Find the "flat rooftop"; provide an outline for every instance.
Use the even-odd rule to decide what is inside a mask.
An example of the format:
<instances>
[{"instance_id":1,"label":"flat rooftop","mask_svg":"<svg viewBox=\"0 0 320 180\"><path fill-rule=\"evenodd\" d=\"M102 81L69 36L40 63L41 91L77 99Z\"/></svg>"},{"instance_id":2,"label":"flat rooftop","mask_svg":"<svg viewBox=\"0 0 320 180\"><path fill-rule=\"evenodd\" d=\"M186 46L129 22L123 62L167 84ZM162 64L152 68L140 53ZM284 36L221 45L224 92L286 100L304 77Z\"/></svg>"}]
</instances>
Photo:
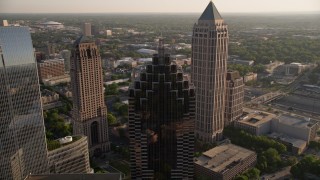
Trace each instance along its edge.
<instances>
[{"instance_id":1,"label":"flat rooftop","mask_svg":"<svg viewBox=\"0 0 320 180\"><path fill-rule=\"evenodd\" d=\"M316 121L311 119L307 119L302 117L290 116L286 115L282 115L277 118L280 121L278 122L287 125L301 128L305 128L309 129L310 128L319 122Z\"/></svg>"},{"instance_id":2,"label":"flat rooftop","mask_svg":"<svg viewBox=\"0 0 320 180\"><path fill-rule=\"evenodd\" d=\"M303 140L294 138L284 134L278 133L272 132L274 133L269 134L268 136L274 139L278 139L285 142L290 143L294 146L292 147L303 148L306 146L307 142Z\"/></svg>"},{"instance_id":3,"label":"flat rooftop","mask_svg":"<svg viewBox=\"0 0 320 180\"><path fill-rule=\"evenodd\" d=\"M235 166L237 164L242 162L242 160L248 157L255 155L255 152L232 144L224 144L214 148L203 153L203 155L195 159L195 163L201 166L211 170L218 173L223 173Z\"/></svg>"},{"instance_id":4,"label":"flat rooftop","mask_svg":"<svg viewBox=\"0 0 320 180\"><path fill-rule=\"evenodd\" d=\"M255 110L250 109L246 108L244 108L244 115L241 117L240 118L239 122L249 125L258 127L260 125L272 120L272 119L276 117L276 115L267 112Z\"/></svg>"}]
</instances>

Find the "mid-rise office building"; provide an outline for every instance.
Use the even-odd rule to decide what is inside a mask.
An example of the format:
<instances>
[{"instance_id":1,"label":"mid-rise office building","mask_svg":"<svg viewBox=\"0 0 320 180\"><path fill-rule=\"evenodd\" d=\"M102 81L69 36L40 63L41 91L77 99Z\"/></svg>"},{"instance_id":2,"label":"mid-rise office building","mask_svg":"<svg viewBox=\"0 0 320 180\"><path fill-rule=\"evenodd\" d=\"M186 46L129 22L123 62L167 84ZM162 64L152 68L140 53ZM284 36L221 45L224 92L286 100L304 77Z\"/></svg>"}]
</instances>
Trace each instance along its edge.
<instances>
[{"instance_id":1,"label":"mid-rise office building","mask_svg":"<svg viewBox=\"0 0 320 180\"><path fill-rule=\"evenodd\" d=\"M225 118L225 126L226 126L233 122L241 116L243 112L244 92L244 86L243 79L240 75L238 71L229 71L227 72L226 91Z\"/></svg>"},{"instance_id":2,"label":"mid-rise office building","mask_svg":"<svg viewBox=\"0 0 320 180\"><path fill-rule=\"evenodd\" d=\"M219 140L222 138L222 133L224 126L226 80L228 51L228 41L229 37L228 32L228 28L212 1L211 1L194 26L192 40L192 81L196 89L196 137L208 142Z\"/></svg>"},{"instance_id":3,"label":"mid-rise office building","mask_svg":"<svg viewBox=\"0 0 320 180\"><path fill-rule=\"evenodd\" d=\"M69 73L70 71L70 64L71 52L68 50L64 50L60 52L61 57L64 59L65 71L65 72Z\"/></svg>"},{"instance_id":4,"label":"mid-rise office building","mask_svg":"<svg viewBox=\"0 0 320 180\"><path fill-rule=\"evenodd\" d=\"M195 166L195 173L196 177L205 179L224 180L230 180L232 179L246 170L252 167L254 167L257 161L257 154L250 150L228 143L230 144L223 144L207 151L203 153L200 157L196 158L194 162Z\"/></svg>"},{"instance_id":5,"label":"mid-rise office building","mask_svg":"<svg viewBox=\"0 0 320 180\"><path fill-rule=\"evenodd\" d=\"M8 26L6 27L0 27L0 155L0 179L12 180L13 179L23 179L29 174L39 174L48 172L47 145L46 146L45 130L41 102L39 82L37 71L37 65L35 60L31 37L28 27L20 27Z\"/></svg>"},{"instance_id":6,"label":"mid-rise office building","mask_svg":"<svg viewBox=\"0 0 320 180\"><path fill-rule=\"evenodd\" d=\"M37 63L38 65L39 77L41 81L44 81L46 79L50 79L55 77L64 76L65 74L65 67L64 60L62 59L51 59L49 60L44 60Z\"/></svg>"},{"instance_id":7,"label":"mid-rise office building","mask_svg":"<svg viewBox=\"0 0 320 180\"><path fill-rule=\"evenodd\" d=\"M177 65L170 62L170 56L164 53L163 41L160 39L159 54L153 56L152 64L147 65L146 70L142 70L139 77L135 78L129 90L129 131L130 143L131 173L132 179L193 179L193 162L194 142L195 94L193 86L190 82L188 76L184 76L183 72Z\"/></svg>"},{"instance_id":8,"label":"mid-rise office building","mask_svg":"<svg viewBox=\"0 0 320 180\"><path fill-rule=\"evenodd\" d=\"M82 28L83 32L83 35L86 36L92 36L91 28L92 30L91 25L91 23L84 23L83 26L83 30Z\"/></svg>"},{"instance_id":9,"label":"mid-rise office building","mask_svg":"<svg viewBox=\"0 0 320 180\"><path fill-rule=\"evenodd\" d=\"M73 122L73 135L86 135L88 138L88 142L90 151L90 155L101 152L105 152L109 150L108 126L107 121L107 108L104 100L103 79L101 57L97 45L88 38L82 35L75 43L72 52L70 76L71 76L71 83L73 99L73 108L72 112Z\"/></svg>"},{"instance_id":10,"label":"mid-rise office building","mask_svg":"<svg viewBox=\"0 0 320 180\"><path fill-rule=\"evenodd\" d=\"M89 161L89 155L87 137L85 136L66 136L68 137L61 138L57 140L48 143L48 156L50 173L57 174L71 174L88 173L92 172Z\"/></svg>"}]
</instances>

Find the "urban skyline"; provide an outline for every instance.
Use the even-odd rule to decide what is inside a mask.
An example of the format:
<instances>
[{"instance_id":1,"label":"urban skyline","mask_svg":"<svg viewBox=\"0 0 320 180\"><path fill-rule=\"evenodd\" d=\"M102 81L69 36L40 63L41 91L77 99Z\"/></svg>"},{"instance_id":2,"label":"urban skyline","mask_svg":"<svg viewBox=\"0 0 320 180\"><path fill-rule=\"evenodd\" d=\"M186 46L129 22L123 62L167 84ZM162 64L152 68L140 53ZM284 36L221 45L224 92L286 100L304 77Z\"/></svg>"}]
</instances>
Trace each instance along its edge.
<instances>
[{"instance_id":1,"label":"urban skyline","mask_svg":"<svg viewBox=\"0 0 320 180\"><path fill-rule=\"evenodd\" d=\"M194 0L185 3L185 1L179 0L172 1L168 0L163 1L149 0L132 1L128 0L114 1L111 3L99 0L95 0L81 3L75 9L73 5L78 2L74 0L65 1L63 6L59 3L52 3L47 0L40 1L36 0L29 0L28 2L21 0L5 0L1 2L0 11L3 13L73 13L98 13L119 12L123 13L134 12L187 12L201 12L203 7L207 4L207 0L198 1ZM320 2L316 0L308 0L304 1L294 0L284 0L280 1L272 0L265 0L261 1L249 0L238 1L228 0L217 0L213 1L222 13L256 12L254 13L269 12L320 12ZM158 7L155 11L154 7Z\"/></svg>"}]
</instances>

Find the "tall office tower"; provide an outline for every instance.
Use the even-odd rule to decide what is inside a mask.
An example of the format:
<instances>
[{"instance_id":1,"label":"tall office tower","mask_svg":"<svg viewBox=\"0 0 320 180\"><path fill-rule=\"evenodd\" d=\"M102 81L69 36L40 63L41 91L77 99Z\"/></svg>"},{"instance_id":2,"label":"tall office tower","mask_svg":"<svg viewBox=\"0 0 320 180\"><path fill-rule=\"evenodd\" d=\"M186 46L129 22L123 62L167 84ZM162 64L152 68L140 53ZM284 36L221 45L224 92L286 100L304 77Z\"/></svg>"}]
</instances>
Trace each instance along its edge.
<instances>
[{"instance_id":1,"label":"tall office tower","mask_svg":"<svg viewBox=\"0 0 320 180\"><path fill-rule=\"evenodd\" d=\"M65 71L65 72L69 73L70 71L70 62L71 52L68 50L63 50L60 52L60 56L64 59Z\"/></svg>"},{"instance_id":2,"label":"tall office tower","mask_svg":"<svg viewBox=\"0 0 320 180\"><path fill-rule=\"evenodd\" d=\"M226 97L225 118L225 126L229 125L231 123L241 116L243 112L244 91L244 86L243 79L240 75L238 71L229 71L227 72L226 91Z\"/></svg>"},{"instance_id":3,"label":"tall office tower","mask_svg":"<svg viewBox=\"0 0 320 180\"><path fill-rule=\"evenodd\" d=\"M107 120L107 108L104 101L102 66L100 54L98 48L95 43L85 36L81 36L75 43L72 52L70 73L73 98L73 108L72 112L73 122L73 135L87 135L89 147L91 157L96 153L109 151L108 127Z\"/></svg>"},{"instance_id":4,"label":"tall office tower","mask_svg":"<svg viewBox=\"0 0 320 180\"><path fill-rule=\"evenodd\" d=\"M228 54L228 31L227 26L214 5L211 1L199 19L197 24L194 24L192 42L192 81L196 89L196 137L197 137L207 142L213 142L221 139L224 125L225 97L227 65L226 63Z\"/></svg>"},{"instance_id":5,"label":"tall office tower","mask_svg":"<svg viewBox=\"0 0 320 180\"><path fill-rule=\"evenodd\" d=\"M29 174L39 174L48 172L47 148L45 134L45 130L40 95L39 81L37 71L37 65L34 56L33 47L28 27L17 27L9 26L7 27L0 27L0 179L23 179Z\"/></svg>"},{"instance_id":6,"label":"tall office tower","mask_svg":"<svg viewBox=\"0 0 320 180\"><path fill-rule=\"evenodd\" d=\"M91 23L84 23L83 26L83 35L86 36L91 36L92 35L91 30Z\"/></svg>"},{"instance_id":7,"label":"tall office tower","mask_svg":"<svg viewBox=\"0 0 320 180\"><path fill-rule=\"evenodd\" d=\"M159 54L153 56L152 64L146 66L146 70L141 72L139 78L138 76L130 87L129 96L129 129L130 145L131 171L132 179L193 179L193 160L194 142L195 94L194 89L187 76L184 76L182 70L170 62L170 56L164 53L163 41L160 39Z\"/></svg>"}]
</instances>

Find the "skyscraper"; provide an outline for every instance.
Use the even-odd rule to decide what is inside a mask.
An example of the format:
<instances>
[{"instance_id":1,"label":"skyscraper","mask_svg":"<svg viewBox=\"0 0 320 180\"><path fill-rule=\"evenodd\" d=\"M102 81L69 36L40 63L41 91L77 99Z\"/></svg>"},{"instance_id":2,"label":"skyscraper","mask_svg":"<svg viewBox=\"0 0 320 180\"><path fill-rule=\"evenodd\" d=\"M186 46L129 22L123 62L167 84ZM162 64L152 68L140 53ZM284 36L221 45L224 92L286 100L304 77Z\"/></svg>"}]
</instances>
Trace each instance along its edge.
<instances>
[{"instance_id":1,"label":"skyscraper","mask_svg":"<svg viewBox=\"0 0 320 180\"><path fill-rule=\"evenodd\" d=\"M108 128L107 119L107 108L104 101L102 66L99 50L95 43L85 36L81 36L75 43L72 52L70 76L71 76L71 82L73 98L73 108L72 112L73 124L73 131L74 135L84 135L88 136L88 142L90 151L90 155L101 152L106 152L109 148Z\"/></svg>"},{"instance_id":2,"label":"skyscraper","mask_svg":"<svg viewBox=\"0 0 320 180\"><path fill-rule=\"evenodd\" d=\"M163 41L160 39L159 54L153 56L152 64L147 65L146 70L141 72L139 77L135 79L129 90L129 127L130 147L131 169L132 179L193 179L193 163L194 141L194 123L195 113L194 109L195 97L194 89L187 76L184 76L182 70L170 62L170 56L164 53Z\"/></svg>"},{"instance_id":3,"label":"skyscraper","mask_svg":"<svg viewBox=\"0 0 320 180\"><path fill-rule=\"evenodd\" d=\"M37 65L34 56L33 47L28 27L17 27L10 26L6 27L0 27L0 179L23 179L30 173L35 174L48 173L47 146L45 136L45 130L40 95L39 81L37 71Z\"/></svg>"},{"instance_id":4,"label":"skyscraper","mask_svg":"<svg viewBox=\"0 0 320 180\"><path fill-rule=\"evenodd\" d=\"M92 35L91 28L91 23L84 23L83 26L83 35L86 36L91 36Z\"/></svg>"},{"instance_id":5,"label":"skyscraper","mask_svg":"<svg viewBox=\"0 0 320 180\"><path fill-rule=\"evenodd\" d=\"M210 142L218 140L222 137L222 133L224 125L225 97L227 64L226 64L228 53L228 31L227 26L211 0L203 13L198 20L198 23L194 25L192 40L192 81L196 89L196 136L201 139L207 142Z\"/></svg>"},{"instance_id":6,"label":"skyscraper","mask_svg":"<svg viewBox=\"0 0 320 180\"><path fill-rule=\"evenodd\" d=\"M226 104L225 111L225 126L229 125L231 123L241 116L243 112L244 91L244 86L243 79L240 75L238 71L229 71L227 72L226 91Z\"/></svg>"}]
</instances>

